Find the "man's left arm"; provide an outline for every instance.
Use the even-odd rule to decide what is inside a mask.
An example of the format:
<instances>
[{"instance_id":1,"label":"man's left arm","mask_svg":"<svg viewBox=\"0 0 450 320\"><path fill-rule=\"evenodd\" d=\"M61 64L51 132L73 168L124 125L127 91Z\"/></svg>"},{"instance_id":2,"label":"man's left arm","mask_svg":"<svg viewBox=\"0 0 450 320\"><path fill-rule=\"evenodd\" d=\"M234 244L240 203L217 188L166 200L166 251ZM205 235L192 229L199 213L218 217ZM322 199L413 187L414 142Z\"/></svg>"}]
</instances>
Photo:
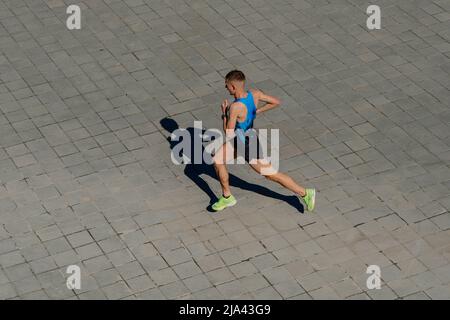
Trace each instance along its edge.
<instances>
[{"instance_id":1,"label":"man's left arm","mask_svg":"<svg viewBox=\"0 0 450 320\"><path fill-rule=\"evenodd\" d=\"M238 109L237 111L238 106L237 105L233 103L230 107L229 117L227 122L226 125L226 130L225 130L227 141L229 138L233 138L235 134L235 130L238 114Z\"/></svg>"}]
</instances>

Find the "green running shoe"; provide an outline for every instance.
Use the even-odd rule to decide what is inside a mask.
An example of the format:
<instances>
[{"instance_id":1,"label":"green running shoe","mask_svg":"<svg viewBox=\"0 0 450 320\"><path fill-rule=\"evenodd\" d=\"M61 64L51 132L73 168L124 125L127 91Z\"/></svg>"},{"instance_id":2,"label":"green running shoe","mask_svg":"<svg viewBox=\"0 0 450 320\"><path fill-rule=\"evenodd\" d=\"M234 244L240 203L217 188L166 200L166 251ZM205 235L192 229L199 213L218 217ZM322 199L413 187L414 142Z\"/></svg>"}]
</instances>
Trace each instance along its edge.
<instances>
[{"instance_id":1,"label":"green running shoe","mask_svg":"<svg viewBox=\"0 0 450 320\"><path fill-rule=\"evenodd\" d=\"M308 212L309 211L313 211L315 206L315 196L316 194L315 189L305 189L306 193L307 194L303 197L302 198L304 201L307 207Z\"/></svg>"},{"instance_id":2,"label":"green running shoe","mask_svg":"<svg viewBox=\"0 0 450 320\"><path fill-rule=\"evenodd\" d=\"M234 206L237 202L234 196L232 195L231 195L227 198L226 198L223 196L221 196L219 200L211 206L214 211L220 211L228 207Z\"/></svg>"}]
</instances>

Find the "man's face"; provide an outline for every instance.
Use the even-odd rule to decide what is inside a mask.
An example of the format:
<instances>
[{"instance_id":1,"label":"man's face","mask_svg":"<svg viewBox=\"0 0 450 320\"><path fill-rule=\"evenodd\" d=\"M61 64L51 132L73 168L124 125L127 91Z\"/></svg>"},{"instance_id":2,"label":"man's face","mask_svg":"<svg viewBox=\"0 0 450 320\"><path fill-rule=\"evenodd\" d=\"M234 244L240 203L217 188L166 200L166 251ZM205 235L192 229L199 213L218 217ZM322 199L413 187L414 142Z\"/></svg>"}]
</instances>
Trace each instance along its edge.
<instances>
[{"instance_id":1,"label":"man's face","mask_svg":"<svg viewBox=\"0 0 450 320\"><path fill-rule=\"evenodd\" d=\"M235 93L236 89L235 84L234 86L233 82L229 81L225 81L225 86L231 96L232 95Z\"/></svg>"}]
</instances>

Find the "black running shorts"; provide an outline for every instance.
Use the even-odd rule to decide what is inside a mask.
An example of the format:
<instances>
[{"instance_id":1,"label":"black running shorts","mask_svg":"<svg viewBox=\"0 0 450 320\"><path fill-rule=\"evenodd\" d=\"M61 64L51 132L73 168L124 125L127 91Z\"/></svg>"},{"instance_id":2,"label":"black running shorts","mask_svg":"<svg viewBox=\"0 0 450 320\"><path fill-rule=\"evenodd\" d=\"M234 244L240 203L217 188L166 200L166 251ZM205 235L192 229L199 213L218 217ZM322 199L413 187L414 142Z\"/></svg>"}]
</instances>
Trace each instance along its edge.
<instances>
[{"instance_id":1,"label":"black running shorts","mask_svg":"<svg viewBox=\"0 0 450 320\"><path fill-rule=\"evenodd\" d=\"M245 136L241 135L236 135L233 140L233 144L235 156L240 156L244 157L245 161L249 164L251 160L259 160L264 159L264 151L260 143L257 133L253 130L251 133L247 132Z\"/></svg>"}]
</instances>

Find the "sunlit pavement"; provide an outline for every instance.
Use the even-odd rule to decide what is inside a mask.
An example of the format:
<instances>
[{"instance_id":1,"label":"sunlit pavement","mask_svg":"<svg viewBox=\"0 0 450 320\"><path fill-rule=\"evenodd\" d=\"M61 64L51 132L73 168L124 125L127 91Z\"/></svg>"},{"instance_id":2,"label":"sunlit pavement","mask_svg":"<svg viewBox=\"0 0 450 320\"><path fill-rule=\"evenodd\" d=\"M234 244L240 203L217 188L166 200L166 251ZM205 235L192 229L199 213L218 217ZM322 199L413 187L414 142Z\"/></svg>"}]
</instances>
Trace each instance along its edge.
<instances>
[{"instance_id":1,"label":"sunlit pavement","mask_svg":"<svg viewBox=\"0 0 450 320\"><path fill-rule=\"evenodd\" d=\"M450 299L450 1L376 1L381 10L381 29L369 30L366 24L369 1L255 0L210 1L154 0L73 0L81 8L81 30L68 30L67 0L0 0L0 299L416 299ZM280 98L283 106L257 118L256 127L280 129L280 169L304 185L318 188L316 212L302 214L288 191L250 171L244 164L228 167L236 179L232 190L239 203L215 215L207 210L212 192L220 196L220 183L205 170L172 163L163 118L181 128L193 127L193 120L202 120L205 128L221 128L220 102L227 97L222 76L235 67L245 72L251 85ZM80 289L67 288L69 265L80 267ZM371 264L380 267L381 289L370 289L374 274L365 272Z\"/></svg>"}]
</instances>

